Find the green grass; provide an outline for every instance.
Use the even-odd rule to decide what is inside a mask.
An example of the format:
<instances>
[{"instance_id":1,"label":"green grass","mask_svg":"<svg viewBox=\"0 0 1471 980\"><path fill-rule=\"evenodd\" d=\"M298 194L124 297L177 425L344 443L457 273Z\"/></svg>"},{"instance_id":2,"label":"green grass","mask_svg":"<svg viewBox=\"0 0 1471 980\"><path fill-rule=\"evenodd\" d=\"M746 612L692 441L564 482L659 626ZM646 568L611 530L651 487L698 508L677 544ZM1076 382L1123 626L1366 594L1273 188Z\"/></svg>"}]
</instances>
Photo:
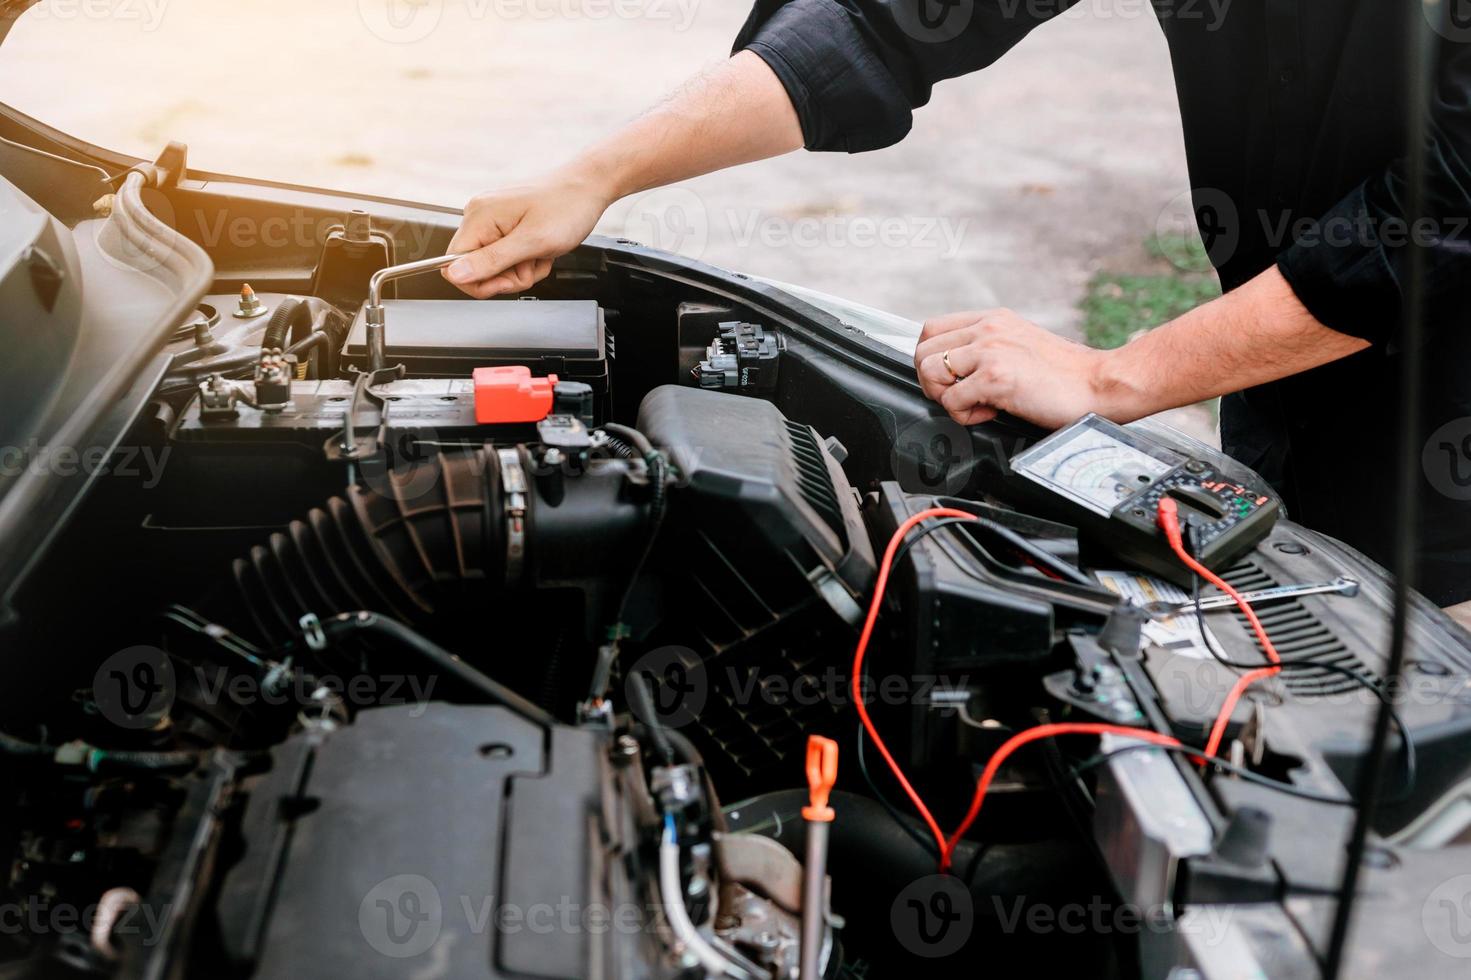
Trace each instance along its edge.
<instances>
[{"instance_id":1,"label":"green grass","mask_svg":"<svg viewBox=\"0 0 1471 980\"><path fill-rule=\"evenodd\" d=\"M1159 272L1141 273L1099 272L1092 278L1080 306L1084 318L1083 327L1084 339L1094 347L1109 349L1123 345L1134 335L1162 324L1220 295L1219 287L1199 239L1171 236L1167 238L1154 237L1145 243L1146 252L1161 268Z\"/></svg>"},{"instance_id":2,"label":"green grass","mask_svg":"<svg viewBox=\"0 0 1471 980\"><path fill-rule=\"evenodd\" d=\"M1198 235L1154 235L1144 242L1145 249L1151 258L1169 263L1184 273L1210 274L1214 271L1202 241Z\"/></svg>"},{"instance_id":3,"label":"green grass","mask_svg":"<svg viewBox=\"0 0 1471 980\"><path fill-rule=\"evenodd\" d=\"M1211 279L1186 279L1170 275L1122 275L1099 273L1091 282L1081 307L1085 315L1084 337L1091 346L1108 349L1121 346L1137 333L1162 324L1219 295L1219 286Z\"/></svg>"}]
</instances>

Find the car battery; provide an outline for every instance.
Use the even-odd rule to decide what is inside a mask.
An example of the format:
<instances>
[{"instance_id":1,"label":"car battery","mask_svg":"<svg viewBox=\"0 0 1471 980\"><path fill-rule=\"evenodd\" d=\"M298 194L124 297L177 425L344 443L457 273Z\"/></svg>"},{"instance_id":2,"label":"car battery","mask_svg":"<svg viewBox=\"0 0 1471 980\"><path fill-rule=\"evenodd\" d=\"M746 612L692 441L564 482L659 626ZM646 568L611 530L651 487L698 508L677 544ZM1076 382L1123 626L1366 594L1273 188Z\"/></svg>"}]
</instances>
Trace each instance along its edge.
<instances>
[{"instance_id":1,"label":"car battery","mask_svg":"<svg viewBox=\"0 0 1471 980\"><path fill-rule=\"evenodd\" d=\"M241 400L224 411L209 411L197 396L184 408L169 432L169 487L189 486L188 495L167 494L158 502L153 522L167 526L195 526L231 520L259 524L281 523L341 491L348 478L349 458L342 450L347 433L366 450L357 475L371 478L380 447L392 451L395 466L411 468L418 457L430 458L436 445L450 443L516 442L535 438L535 425L484 426L476 423L474 383L466 379L406 379L375 386L371 396L357 395L350 380L292 381L290 402L277 410L261 410Z\"/></svg>"},{"instance_id":2,"label":"car battery","mask_svg":"<svg viewBox=\"0 0 1471 980\"><path fill-rule=\"evenodd\" d=\"M402 364L409 378L469 378L476 368L523 364L536 376L556 375L561 380L589 384L599 405L605 401L609 384L603 311L594 300L427 300L385 300L385 350L387 365ZM365 312L358 311L342 352L344 363L367 369Z\"/></svg>"}]
</instances>

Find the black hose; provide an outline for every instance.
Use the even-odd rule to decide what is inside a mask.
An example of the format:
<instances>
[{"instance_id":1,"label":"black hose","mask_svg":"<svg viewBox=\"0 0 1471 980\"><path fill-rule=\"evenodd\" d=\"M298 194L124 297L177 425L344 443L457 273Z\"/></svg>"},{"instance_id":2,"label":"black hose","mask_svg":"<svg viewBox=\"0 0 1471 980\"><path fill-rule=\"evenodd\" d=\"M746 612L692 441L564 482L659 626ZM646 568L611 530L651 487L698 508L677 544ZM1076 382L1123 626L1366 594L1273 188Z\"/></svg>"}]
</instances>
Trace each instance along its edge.
<instances>
[{"instance_id":1,"label":"black hose","mask_svg":"<svg viewBox=\"0 0 1471 980\"><path fill-rule=\"evenodd\" d=\"M347 320L341 313L321 300L298 297L284 298L272 314L262 335L261 350L279 349L286 353L297 353L320 348L320 357L314 361L317 377L330 377L336 370L336 354L346 336Z\"/></svg>"},{"instance_id":2,"label":"black hose","mask_svg":"<svg viewBox=\"0 0 1471 980\"><path fill-rule=\"evenodd\" d=\"M637 458L637 453L631 445L623 440L615 436L608 435L606 445L615 457L626 459L633 459Z\"/></svg>"},{"instance_id":3,"label":"black hose","mask_svg":"<svg viewBox=\"0 0 1471 980\"><path fill-rule=\"evenodd\" d=\"M655 454L656 450L652 443L643 433L632 427L614 423L608 423L601 426L604 432L636 448L640 455L646 459Z\"/></svg>"},{"instance_id":4,"label":"black hose","mask_svg":"<svg viewBox=\"0 0 1471 980\"><path fill-rule=\"evenodd\" d=\"M614 633L621 629L626 609L644 567L653 551L662 524L667 502L668 461L664 455L653 448L645 436L631 429L626 430L634 434L649 448L645 455L651 492L648 508L648 530L645 544L634 567L618 604L614 618Z\"/></svg>"},{"instance_id":5,"label":"black hose","mask_svg":"<svg viewBox=\"0 0 1471 980\"><path fill-rule=\"evenodd\" d=\"M489 499L498 492L494 471L485 468L486 453L439 452L421 464L444 468L440 475L421 484L427 492L413 500L411 513L398 498L386 496L390 481L377 482L384 495L370 486L352 486L274 534L231 564L243 614L254 627L253 638L272 649L298 636L300 618L309 612L321 616L341 611L373 610L408 624L424 623L433 616L483 608L485 583L504 581L504 521L477 521L465 506L454 507L446 492L453 487L464 496L473 485ZM371 376L360 373L342 432L333 437L339 444L354 445L358 435L350 423ZM418 547L425 540L459 547Z\"/></svg>"},{"instance_id":6,"label":"black hose","mask_svg":"<svg viewBox=\"0 0 1471 980\"><path fill-rule=\"evenodd\" d=\"M674 765L675 752L665 727L656 712L651 692L647 680L642 674L635 671L627 677L626 687L635 715L643 720L657 754L664 765Z\"/></svg>"},{"instance_id":7,"label":"black hose","mask_svg":"<svg viewBox=\"0 0 1471 980\"><path fill-rule=\"evenodd\" d=\"M662 730L664 736L673 748L677 757L682 761L700 768L704 769L704 761L702 755L691 740L681 732L665 727Z\"/></svg>"},{"instance_id":8,"label":"black hose","mask_svg":"<svg viewBox=\"0 0 1471 980\"><path fill-rule=\"evenodd\" d=\"M860 720L857 724L856 759L859 771L873 796L877 801L893 819L896 825L906 832L919 846L931 854L937 861L939 857L939 843L926 835L924 830L910 821L879 787L873 777L868 766L864 746L866 738L866 733Z\"/></svg>"},{"instance_id":9,"label":"black hose","mask_svg":"<svg viewBox=\"0 0 1471 980\"><path fill-rule=\"evenodd\" d=\"M196 767L199 760L194 753L179 751L127 751L95 750L90 760L90 768L95 772L129 771L133 770L186 772Z\"/></svg>"},{"instance_id":10,"label":"black hose","mask_svg":"<svg viewBox=\"0 0 1471 980\"><path fill-rule=\"evenodd\" d=\"M91 771L98 772L144 770L151 771L189 771L198 764L198 757L195 753L183 751L113 751L83 745L79 750ZM31 742L0 732L0 755L24 758L55 758L58 751L57 747Z\"/></svg>"},{"instance_id":11,"label":"black hose","mask_svg":"<svg viewBox=\"0 0 1471 980\"><path fill-rule=\"evenodd\" d=\"M325 633L331 638L368 633L379 635L412 653L484 695L492 702L508 708L529 721L544 727L552 727L557 723L552 715L529 700L462 661L459 657L398 622L367 610L338 614L322 624Z\"/></svg>"},{"instance_id":12,"label":"black hose","mask_svg":"<svg viewBox=\"0 0 1471 980\"><path fill-rule=\"evenodd\" d=\"M313 315L310 307L304 300L293 298L283 299L271 315L262 338L261 346L263 350L286 349L289 330L291 343L295 344L306 338L313 330Z\"/></svg>"},{"instance_id":13,"label":"black hose","mask_svg":"<svg viewBox=\"0 0 1471 980\"><path fill-rule=\"evenodd\" d=\"M323 377L325 373L325 365L330 347L331 336L324 330L317 329L313 331L304 338L292 344L284 353L300 358L303 353L310 351L312 359L312 369L309 376L317 378ZM321 357L318 361L317 348L321 348Z\"/></svg>"}]
</instances>

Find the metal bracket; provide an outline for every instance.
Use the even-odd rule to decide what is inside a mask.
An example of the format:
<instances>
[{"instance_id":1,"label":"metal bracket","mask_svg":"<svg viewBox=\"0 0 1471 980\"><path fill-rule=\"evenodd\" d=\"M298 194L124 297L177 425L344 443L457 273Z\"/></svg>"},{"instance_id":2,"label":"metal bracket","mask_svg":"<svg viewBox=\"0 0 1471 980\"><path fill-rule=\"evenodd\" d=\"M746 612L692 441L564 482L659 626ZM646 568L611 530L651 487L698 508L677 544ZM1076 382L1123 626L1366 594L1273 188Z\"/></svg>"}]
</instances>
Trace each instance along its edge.
<instances>
[{"instance_id":1,"label":"metal bracket","mask_svg":"<svg viewBox=\"0 0 1471 980\"><path fill-rule=\"evenodd\" d=\"M504 499L507 543L506 562L506 580L508 585L519 581L525 557L526 541L525 518L529 485L517 448L501 448L496 450Z\"/></svg>"}]
</instances>

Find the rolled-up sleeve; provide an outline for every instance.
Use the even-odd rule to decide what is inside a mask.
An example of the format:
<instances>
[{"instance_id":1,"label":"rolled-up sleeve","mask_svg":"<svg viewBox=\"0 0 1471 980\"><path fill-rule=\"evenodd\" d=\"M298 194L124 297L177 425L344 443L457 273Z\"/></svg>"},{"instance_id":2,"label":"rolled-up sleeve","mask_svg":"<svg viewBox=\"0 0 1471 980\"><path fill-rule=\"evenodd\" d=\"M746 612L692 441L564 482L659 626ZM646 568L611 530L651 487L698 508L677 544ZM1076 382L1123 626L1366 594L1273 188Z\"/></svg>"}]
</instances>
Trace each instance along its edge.
<instances>
[{"instance_id":1,"label":"rolled-up sleeve","mask_svg":"<svg viewBox=\"0 0 1471 980\"><path fill-rule=\"evenodd\" d=\"M1410 215L1407 160L1399 159L1355 188L1315 224L1312 236L1300 238L1278 256L1277 266L1304 306L1326 327L1393 348L1402 316L1403 291L1410 278L1411 241L1423 250L1425 321L1432 332L1450 326L1471 327L1471 167L1471 45L1447 41L1442 45L1439 79L1425 143L1424 204L1417 215Z\"/></svg>"},{"instance_id":2,"label":"rolled-up sleeve","mask_svg":"<svg viewBox=\"0 0 1471 980\"><path fill-rule=\"evenodd\" d=\"M996 3L992 0L759 0L735 41L734 51L748 50L762 58L783 83L797 111L807 149L860 152L898 143L911 129L913 110L927 103L934 83L982 68L995 61L1040 23L1072 5L1073 0L1055 4Z\"/></svg>"}]
</instances>

